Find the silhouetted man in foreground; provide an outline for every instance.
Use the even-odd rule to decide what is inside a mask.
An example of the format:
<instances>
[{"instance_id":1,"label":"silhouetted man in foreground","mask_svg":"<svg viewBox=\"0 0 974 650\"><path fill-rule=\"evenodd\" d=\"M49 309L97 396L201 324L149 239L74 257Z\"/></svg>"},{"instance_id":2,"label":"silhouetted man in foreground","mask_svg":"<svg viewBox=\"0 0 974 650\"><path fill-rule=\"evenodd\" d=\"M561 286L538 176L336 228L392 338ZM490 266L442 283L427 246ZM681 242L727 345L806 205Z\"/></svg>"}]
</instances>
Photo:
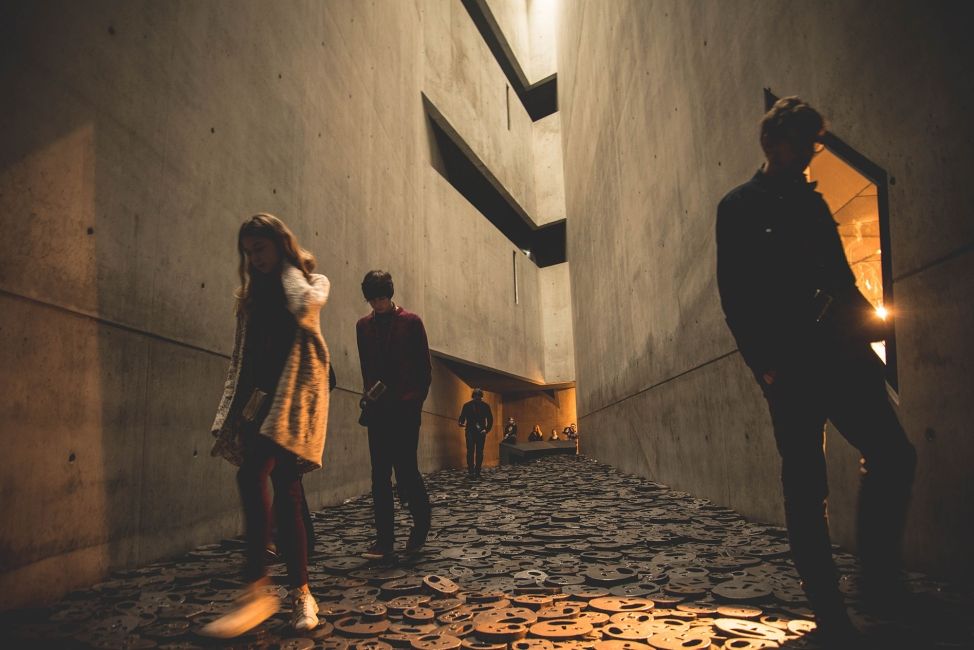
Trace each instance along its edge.
<instances>
[{"instance_id":1,"label":"silhouetted man in foreground","mask_svg":"<svg viewBox=\"0 0 974 650\"><path fill-rule=\"evenodd\" d=\"M420 317L393 303L394 287L391 275L384 271L374 270L365 275L361 290L374 311L357 322L356 329L364 390L362 423L367 426L372 470L372 489L377 537L375 544L362 555L368 559L391 559L394 552L394 507L391 477L394 468L400 498L408 505L414 523L406 547L407 554L418 552L425 543L430 527L431 516L429 499L417 462L417 450L422 408L431 384L431 363L426 331Z\"/></svg>"},{"instance_id":2,"label":"silhouetted man in foreground","mask_svg":"<svg viewBox=\"0 0 974 650\"><path fill-rule=\"evenodd\" d=\"M717 209L717 280L727 323L768 402L780 457L786 519L793 558L822 634L839 642L857 635L846 613L831 552L826 509L827 487L823 429L827 419L863 454L858 519L858 544L862 570L862 594L875 605L884 606L901 587L896 578L903 526L917 458L890 404L885 386L885 369L868 344L887 337L887 327L858 291L833 220L825 201L803 174L824 136L824 121L820 114L796 97L780 99L762 120L760 141L767 161L751 180L727 194Z\"/></svg>"},{"instance_id":3,"label":"silhouetted man in foreground","mask_svg":"<svg viewBox=\"0 0 974 650\"><path fill-rule=\"evenodd\" d=\"M465 427L468 473L470 477L480 477L483 460L486 436L493 425L493 416L489 405L483 401L483 391L479 388L475 388L472 393L472 399L463 405L458 421L459 425Z\"/></svg>"}]
</instances>

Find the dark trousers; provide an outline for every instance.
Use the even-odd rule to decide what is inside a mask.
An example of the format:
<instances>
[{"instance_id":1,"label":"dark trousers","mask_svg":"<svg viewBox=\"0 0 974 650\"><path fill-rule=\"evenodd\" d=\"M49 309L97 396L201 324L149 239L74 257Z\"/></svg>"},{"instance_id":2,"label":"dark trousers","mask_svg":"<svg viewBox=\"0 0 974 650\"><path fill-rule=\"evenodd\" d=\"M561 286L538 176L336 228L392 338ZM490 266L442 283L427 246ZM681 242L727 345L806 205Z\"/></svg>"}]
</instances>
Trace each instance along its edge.
<instances>
[{"instance_id":1,"label":"dark trousers","mask_svg":"<svg viewBox=\"0 0 974 650\"><path fill-rule=\"evenodd\" d=\"M417 454L422 402L412 401L408 402L396 402L377 408L368 428L368 436L372 470L372 492L378 545L391 550L394 544L394 505L391 478L394 469L400 498L407 504L415 527L419 529L429 529L431 513L429 499L417 462Z\"/></svg>"},{"instance_id":2,"label":"dark trousers","mask_svg":"<svg viewBox=\"0 0 974 650\"><path fill-rule=\"evenodd\" d=\"M262 435L251 433L246 445L244 460L236 475L244 510L247 544L244 577L248 581L254 581L266 575L265 551L271 536L272 502L268 493L268 477L273 485L273 511L278 530L278 542L284 552L291 586L298 587L308 582L307 563L308 544L302 505L304 495L296 463L296 456Z\"/></svg>"},{"instance_id":3,"label":"dark trousers","mask_svg":"<svg viewBox=\"0 0 974 650\"><path fill-rule=\"evenodd\" d=\"M794 562L813 608L819 611L841 602L837 586L837 571L832 557L827 516L827 481L823 431L827 419L861 454L861 475L857 524L858 548L864 580L876 583L893 578L898 567L901 541L917 456L891 406L885 386L885 367L867 346L843 352L824 351L790 367L780 368L773 384L767 385L758 377L770 409L777 447L782 460L781 471L787 529Z\"/></svg>"},{"instance_id":4,"label":"dark trousers","mask_svg":"<svg viewBox=\"0 0 974 650\"><path fill-rule=\"evenodd\" d=\"M484 431L479 432L474 429L466 429L466 457L467 467L470 472L480 472L483 463L485 442L487 433Z\"/></svg>"}]
</instances>

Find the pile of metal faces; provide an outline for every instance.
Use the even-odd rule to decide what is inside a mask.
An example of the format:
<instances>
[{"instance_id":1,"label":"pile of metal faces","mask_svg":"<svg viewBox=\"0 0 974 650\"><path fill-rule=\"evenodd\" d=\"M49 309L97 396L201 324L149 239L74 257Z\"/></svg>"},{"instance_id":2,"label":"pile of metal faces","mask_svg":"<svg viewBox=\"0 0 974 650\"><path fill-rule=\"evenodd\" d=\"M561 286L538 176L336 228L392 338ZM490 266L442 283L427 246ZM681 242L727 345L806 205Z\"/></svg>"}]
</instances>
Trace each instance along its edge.
<instances>
[{"instance_id":1,"label":"pile of metal faces","mask_svg":"<svg viewBox=\"0 0 974 650\"><path fill-rule=\"evenodd\" d=\"M434 506L434 529L422 554L390 564L367 563L356 555L374 540L371 499L363 496L313 514L318 543L309 563L311 588L319 604L321 624L310 633L298 635L289 628L284 610L242 637L217 645L233 647L353 650L623 650L815 648L814 622L790 559L783 529L749 522L732 511L582 457L561 457L485 471L482 480L470 481L462 471L441 471L426 477ZM47 611L6 617L5 632L26 647L193 648L215 644L197 634L202 626L228 610L242 585L237 581L243 560L243 541L233 539L196 549L183 559L115 574L111 580L71 595ZM857 564L852 554L835 553L851 615L858 626L879 631L897 647L951 648L974 647L973 596L916 574L907 576L910 589L934 605L922 615L878 618L860 610L856 584ZM409 520L399 509L397 531L408 534ZM284 584L283 564L275 564L276 582Z\"/></svg>"}]
</instances>

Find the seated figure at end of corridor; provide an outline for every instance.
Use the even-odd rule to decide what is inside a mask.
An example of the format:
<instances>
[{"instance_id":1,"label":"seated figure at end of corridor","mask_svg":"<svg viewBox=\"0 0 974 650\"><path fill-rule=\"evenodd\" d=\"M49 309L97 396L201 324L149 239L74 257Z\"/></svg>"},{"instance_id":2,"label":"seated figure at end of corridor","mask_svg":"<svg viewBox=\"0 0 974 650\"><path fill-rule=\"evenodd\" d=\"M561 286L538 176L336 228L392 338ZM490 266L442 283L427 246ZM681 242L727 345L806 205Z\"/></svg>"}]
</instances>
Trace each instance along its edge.
<instances>
[{"instance_id":1,"label":"seated figure at end of corridor","mask_svg":"<svg viewBox=\"0 0 974 650\"><path fill-rule=\"evenodd\" d=\"M565 427L562 433L563 439L571 441L577 439L577 430L575 424L571 423L570 425Z\"/></svg>"},{"instance_id":2,"label":"seated figure at end of corridor","mask_svg":"<svg viewBox=\"0 0 974 650\"><path fill-rule=\"evenodd\" d=\"M543 440L543 434L539 424L536 424L530 434L527 440L531 442Z\"/></svg>"},{"instance_id":3,"label":"seated figure at end of corridor","mask_svg":"<svg viewBox=\"0 0 974 650\"><path fill-rule=\"evenodd\" d=\"M749 181L731 191L720 202L717 212L717 282L726 321L768 405L781 464L786 522L793 558L822 636L838 643L859 638L845 608L832 555L826 510L827 492L824 429L827 419L860 451L862 468L857 527L861 569L861 593L875 610L891 606L903 589L897 578L899 552L917 456L888 400L883 364L871 349L870 342L885 339L889 328L859 292L828 205L803 173L821 147L826 128L821 114L795 96L777 101L761 121L760 142L766 162Z\"/></svg>"},{"instance_id":4,"label":"seated figure at end of corridor","mask_svg":"<svg viewBox=\"0 0 974 650\"><path fill-rule=\"evenodd\" d=\"M503 442L511 444L515 444L517 441L517 425L514 417L509 417L506 425L505 425Z\"/></svg>"}]
</instances>

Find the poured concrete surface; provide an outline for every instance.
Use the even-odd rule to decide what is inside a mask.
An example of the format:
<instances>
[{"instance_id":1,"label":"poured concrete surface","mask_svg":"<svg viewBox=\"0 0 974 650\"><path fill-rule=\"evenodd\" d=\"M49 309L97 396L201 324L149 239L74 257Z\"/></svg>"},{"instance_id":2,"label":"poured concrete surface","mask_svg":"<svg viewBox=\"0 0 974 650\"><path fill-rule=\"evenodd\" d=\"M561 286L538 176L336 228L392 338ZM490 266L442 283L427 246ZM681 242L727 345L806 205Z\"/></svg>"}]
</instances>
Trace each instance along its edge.
<instances>
[{"instance_id":1,"label":"poured concrete surface","mask_svg":"<svg viewBox=\"0 0 974 650\"><path fill-rule=\"evenodd\" d=\"M974 80L961 63L974 57L970 41L949 4L847 2L827 3L623 1L563 3L559 31L559 103L562 125L579 415L583 451L621 468L686 489L766 521L782 522L778 464L765 403L724 322L716 288L714 222L719 198L754 174L763 160L758 141L758 123L764 111L764 87L781 96L797 94L824 113L835 136L888 172L892 263L899 372L899 413L920 459L906 540L909 566L947 575L974 576L974 558L965 550L974 544L974 484L965 477L974 458L972 382L974 362L972 290L974 286L974 193L969 178L974 162L969 108L974 102ZM857 455L832 431L828 442L835 540L852 547Z\"/></svg>"}]
</instances>

